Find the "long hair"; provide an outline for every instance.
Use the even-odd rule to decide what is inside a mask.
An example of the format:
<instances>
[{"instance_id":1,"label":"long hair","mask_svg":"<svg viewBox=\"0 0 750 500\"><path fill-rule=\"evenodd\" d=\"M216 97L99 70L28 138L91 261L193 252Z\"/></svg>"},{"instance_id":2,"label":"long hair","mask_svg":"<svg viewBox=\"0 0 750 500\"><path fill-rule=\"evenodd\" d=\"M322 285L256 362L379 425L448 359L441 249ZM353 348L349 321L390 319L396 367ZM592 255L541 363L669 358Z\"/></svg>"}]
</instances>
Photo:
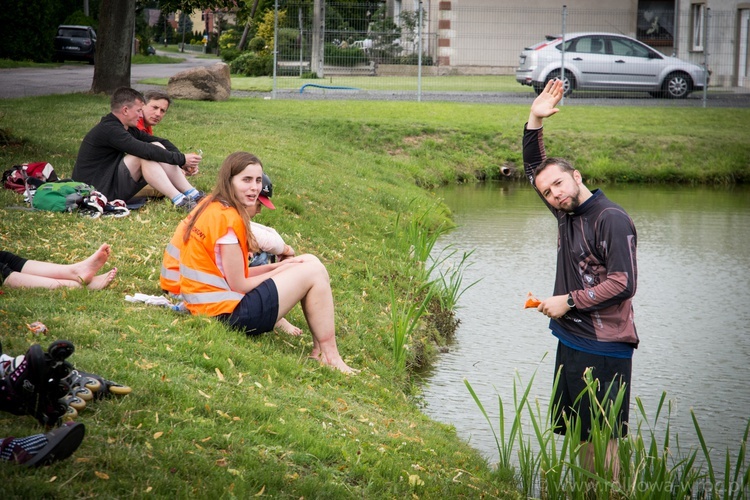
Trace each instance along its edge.
<instances>
[{"instance_id":1,"label":"long hair","mask_svg":"<svg viewBox=\"0 0 750 500\"><path fill-rule=\"evenodd\" d=\"M189 221L183 235L183 240L186 244L195 224L210 203L217 201L236 210L242 219L246 230L248 247L251 254L259 251L259 246L252 233L250 223L251 216L250 209L244 206L238 198L232 186L232 178L241 173L249 165L258 165L262 167L261 161L253 154L246 152L236 152L229 155L223 162L219 171L215 188L205 201L200 204L188 217Z\"/></svg>"}]
</instances>

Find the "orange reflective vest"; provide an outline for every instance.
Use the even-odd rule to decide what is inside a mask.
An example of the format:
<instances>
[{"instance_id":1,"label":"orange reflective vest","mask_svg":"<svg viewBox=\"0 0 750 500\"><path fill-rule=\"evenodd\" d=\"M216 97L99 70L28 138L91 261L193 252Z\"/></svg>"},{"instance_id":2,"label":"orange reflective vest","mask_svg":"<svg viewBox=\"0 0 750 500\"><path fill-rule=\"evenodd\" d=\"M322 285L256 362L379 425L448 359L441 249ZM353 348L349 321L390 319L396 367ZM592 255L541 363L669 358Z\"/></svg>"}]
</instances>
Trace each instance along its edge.
<instances>
[{"instance_id":1,"label":"orange reflective vest","mask_svg":"<svg viewBox=\"0 0 750 500\"><path fill-rule=\"evenodd\" d=\"M249 253L246 228L241 216L234 208L228 207L217 201L212 201L199 217L192 229L189 239L182 247L172 245L178 250L179 272L179 291L182 295L188 309L193 314L202 314L213 316L232 312L245 294L231 290L231 289L216 263L215 250L216 242L232 228L237 236L243 255L243 260L247 261ZM188 225L180 224L173 237L172 244L176 240L182 243L182 234ZM248 277L248 267L244 266L244 276ZM169 246L164 256L170 252ZM175 258L172 253L169 258Z\"/></svg>"},{"instance_id":2,"label":"orange reflective vest","mask_svg":"<svg viewBox=\"0 0 750 500\"><path fill-rule=\"evenodd\" d=\"M189 219L189 217L180 222L172 238L165 249L163 259L160 275L160 283L162 290L176 295L180 295L180 274L179 270L181 250L183 246L183 235Z\"/></svg>"}]
</instances>

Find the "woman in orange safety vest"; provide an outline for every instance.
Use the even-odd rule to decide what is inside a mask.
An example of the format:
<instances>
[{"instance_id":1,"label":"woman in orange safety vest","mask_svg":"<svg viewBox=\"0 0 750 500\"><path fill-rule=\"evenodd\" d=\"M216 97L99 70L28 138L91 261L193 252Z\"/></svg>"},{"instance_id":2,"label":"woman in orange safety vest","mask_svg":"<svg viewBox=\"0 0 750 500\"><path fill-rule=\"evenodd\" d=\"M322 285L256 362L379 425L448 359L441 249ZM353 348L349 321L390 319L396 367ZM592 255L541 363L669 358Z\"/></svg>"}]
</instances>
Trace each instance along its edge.
<instances>
[{"instance_id":1,"label":"woman in orange safety vest","mask_svg":"<svg viewBox=\"0 0 750 500\"><path fill-rule=\"evenodd\" d=\"M345 373L356 373L341 358L336 345L333 297L327 270L317 257L310 254L286 259L278 263L248 268L248 257L259 249L250 229L250 223L262 186L263 169L260 160L249 152L234 152L225 159L220 169L215 189L188 216L178 227L173 238L182 238L182 249L171 255L165 251L165 267L174 268L174 264L166 260L179 258L179 275L171 276L173 285L177 285L191 314L203 314L216 317L233 327L241 329L248 335L256 335L273 330L275 323L292 309L299 302L313 336L312 358Z\"/></svg>"}]
</instances>

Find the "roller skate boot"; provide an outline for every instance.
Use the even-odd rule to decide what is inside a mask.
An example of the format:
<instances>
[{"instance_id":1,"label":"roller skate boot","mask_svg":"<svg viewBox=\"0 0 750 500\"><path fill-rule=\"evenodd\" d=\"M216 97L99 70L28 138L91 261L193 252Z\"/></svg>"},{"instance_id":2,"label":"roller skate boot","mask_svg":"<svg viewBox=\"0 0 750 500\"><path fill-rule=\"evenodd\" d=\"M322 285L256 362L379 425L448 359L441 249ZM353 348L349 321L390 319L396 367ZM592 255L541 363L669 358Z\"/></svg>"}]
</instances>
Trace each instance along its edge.
<instances>
[{"instance_id":1,"label":"roller skate boot","mask_svg":"<svg viewBox=\"0 0 750 500\"><path fill-rule=\"evenodd\" d=\"M44 426L55 426L68 411L68 406L59 399L67 393L67 385L61 381L70 372L70 365L64 360L74 352L73 344L62 339L52 343L45 353L37 343L31 346L25 356L14 358L10 364L2 367L4 373L0 371L0 409L19 415L32 415Z\"/></svg>"}]
</instances>

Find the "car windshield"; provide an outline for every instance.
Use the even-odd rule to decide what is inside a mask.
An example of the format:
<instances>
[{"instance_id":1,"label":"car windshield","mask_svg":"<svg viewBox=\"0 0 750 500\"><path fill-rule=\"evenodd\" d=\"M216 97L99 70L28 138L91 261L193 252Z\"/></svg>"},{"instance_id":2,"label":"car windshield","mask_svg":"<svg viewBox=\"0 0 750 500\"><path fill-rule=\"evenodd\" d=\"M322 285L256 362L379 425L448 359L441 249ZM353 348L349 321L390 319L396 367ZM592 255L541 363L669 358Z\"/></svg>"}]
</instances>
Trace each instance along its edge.
<instances>
[{"instance_id":1,"label":"car windshield","mask_svg":"<svg viewBox=\"0 0 750 500\"><path fill-rule=\"evenodd\" d=\"M73 38L89 38L88 32L86 30L74 29L59 29L58 36Z\"/></svg>"}]
</instances>

